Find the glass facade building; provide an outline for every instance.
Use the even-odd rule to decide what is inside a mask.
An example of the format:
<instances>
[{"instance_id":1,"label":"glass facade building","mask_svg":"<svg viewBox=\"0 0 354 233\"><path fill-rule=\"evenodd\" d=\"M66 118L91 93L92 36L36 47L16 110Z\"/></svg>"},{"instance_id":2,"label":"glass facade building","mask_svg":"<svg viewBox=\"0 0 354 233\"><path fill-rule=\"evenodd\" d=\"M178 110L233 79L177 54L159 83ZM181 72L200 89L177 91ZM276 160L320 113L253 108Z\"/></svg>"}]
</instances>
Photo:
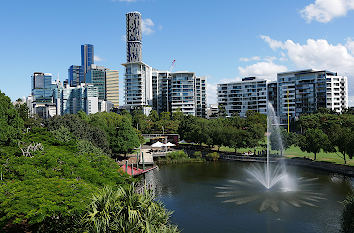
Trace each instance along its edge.
<instances>
[{"instance_id":1,"label":"glass facade building","mask_svg":"<svg viewBox=\"0 0 354 233\"><path fill-rule=\"evenodd\" d=\"M79 85L80 83L80 73L82 72L81 70L81 66L72 65L68 70L68 72L69 82L70 86L74 87Z\"/></svg>"},{"instance_id":2,"label":"glass facade building","mask_svg":"<svg viewBox=\"0 0 354 233\"><path fill-rule=\"evenodd\" d=\"M89 70L91 65L94 64L94 46L90 44L83 44L85 45L81 45L81 71L80 82L82 83L86 83L86 74L87 74Z\"/></svg>"},{"instance_id":3,"label":"glass facade building","mask_svg":"<svg viewBox=\"0 0 354 233\"><path fill-rule=\"evenodd\" d=\"M31 93L35 102L42 102L51 103L52 101L53 95L53 91L55 84L53 87L52 80L52 74L46 73L35 72L31 77L32 89L32 93Z\"/></svg>"}]
</instances>

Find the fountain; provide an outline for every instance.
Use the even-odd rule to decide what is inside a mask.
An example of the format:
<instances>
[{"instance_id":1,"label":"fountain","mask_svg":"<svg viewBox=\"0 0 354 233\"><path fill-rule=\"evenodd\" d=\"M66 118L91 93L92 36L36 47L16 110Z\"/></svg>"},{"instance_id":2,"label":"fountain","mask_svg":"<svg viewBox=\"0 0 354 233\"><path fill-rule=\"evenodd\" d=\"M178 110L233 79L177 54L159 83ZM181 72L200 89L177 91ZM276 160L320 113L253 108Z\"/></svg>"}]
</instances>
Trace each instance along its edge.
<instances>
[{"instance_id":1,"label":"fountain","mask_svg":"<svg viewBox=\"0 0 354 233\"><path fill-rule=\"evenodd\" d=\"M264 169L259 166L254 166L250 169L246 171L252 176L266 188L269 189L271 188L279 182L285 180L283 179L288 178L285 165L283 161L279 160L276 166L272 170L270 163L271 149L276 149L282 155L284 150L278 118L277 118L272 104L268 103L267 120L267 133L266 131L267 139L267 153L265 167ZM284 182L283 181L284 185L289 184L289 182ZM284 189L289 190L290 187L284 187Z\"/></svg>"},{"instance_id":2,"label":"fountain","mask_svg":"<svg viewBox=\"0 0 354 233\"><path fill-rule=\"evenodd\" d=\"M261 200L259 211L263 211L267 209L271 209L275 212L279 211L281 203L287 203L295 207L299 207L303 205L310 206L316 206L316 203L324 199L323 194L312 191L315 187L313 182L317 178L307 179L300 177L290 176L287 171L285 163L283 159L271 159L271 154L274 150L279 152L281 156L284 149L278 120L273 107L270 103L268 103L267 126L267 153L266 162L263 164L252 164L251 167L246 169L246 174L248 175L244 181L234 180L229 180L229 185L215 187L220 190L217 194L217 197L226 198L228 199L223 202L232 202L238 204L236 205L246 204L254 201Z\"/></svg>"}]
</instances>

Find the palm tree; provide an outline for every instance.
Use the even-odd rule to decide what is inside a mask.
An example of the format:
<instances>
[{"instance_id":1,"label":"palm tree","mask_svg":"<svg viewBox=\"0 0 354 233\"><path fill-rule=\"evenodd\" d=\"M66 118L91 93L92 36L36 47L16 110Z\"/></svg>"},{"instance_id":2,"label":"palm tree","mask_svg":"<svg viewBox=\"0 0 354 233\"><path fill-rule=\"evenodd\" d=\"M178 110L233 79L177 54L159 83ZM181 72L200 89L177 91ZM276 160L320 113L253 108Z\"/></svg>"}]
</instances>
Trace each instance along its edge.
<instances>
[{"instance_id":1,"label":"palm tree","mask_svg":"<svg viewBox=\"0 0 354 233\"><path fill-rule=\"evenodd\" d=\"M119 187L115 190L110 187L105 187L92 197L92 201L88 208L87 212L84 216L82 222L85 228L90 232L104 233L113 232L133 233L134 232L178 232L178 228L169 224L169 219L172 212L166 210L161 203L154 201L152 195L147 192L142 195L135 193L134 186L132 185L127 188Z\"/></svg>"}]
</instances>

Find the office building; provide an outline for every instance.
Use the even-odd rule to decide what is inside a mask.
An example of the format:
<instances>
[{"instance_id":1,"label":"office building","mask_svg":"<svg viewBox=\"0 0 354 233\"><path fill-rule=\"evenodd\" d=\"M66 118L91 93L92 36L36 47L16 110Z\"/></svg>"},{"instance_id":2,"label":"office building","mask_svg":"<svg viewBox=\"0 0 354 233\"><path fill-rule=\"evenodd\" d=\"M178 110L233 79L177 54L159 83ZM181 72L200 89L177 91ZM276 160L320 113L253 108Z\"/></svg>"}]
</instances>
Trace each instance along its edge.
<instances>
[{"instance_id":1,"label":"office building","mask_svg":"<svg viewBox=\"0 0 354 233\"><path fill-rule=\"evenodd\" d=\"M90 44L83 44L85 45L81 45L81 69L80 82L82 83L86 83L86 75L92 64L94 64L94 46Z\"/></svg>"},{"instance_id":2,"label":"office building","mask_svg":"<svg viewBox=\"0 0 354 233\"><path fill-rule=\"evenodd\" d=\"M114 70L106 69L106 79L105 83L106 95L106 100L112 103L113 105L113 107L118 108L119 106L119 72L116 70Z\"/></svg>"},{"instance_id":3,"label":"office building","mask_svg":"<svg viewBox=\"0 0 354 233\"><path fill-rule=\"evenodd\" d=\"M291 120L298 117L302 114L307 113L312 113L316 111L320 108L325 108L330 109L336 112L341 113L344 109L348 108L348 94L347 77L337 75L337 73L323 70L324 71L318 71L310 69L311 70L304 70L280 73L277 76L278 94L277 109L277 113L280 118L280 123L284 125L288 124L288 115Z\"/></svg>"},{"instance_id":4,"label":"office building","mask_svg":"<svg viewBox=\"0 0 354 233\"><path fill-rule=\"evenodd\" d=\"M127 63L136 62L142 62L142 18L140 13L138 12L130 12L126 14L126 35L127 45Z\"/></svg>"},{"instance_id":5,"label":"office building","mask_svg":"<svg viewBox=\"0 0 354 233\"><path fill-rule=\"evenodd\" d=\"M225 108L226 114L230 116L237 114L242 117L246 117L246 112L250 110L253 111L259 112L263 114L267 114L267 80L261 79L254 77L247 77L242 79L242 81L222 84L218 84L217 90L218 100L218 106Z\"/></svg>"},{"instance_id":6,"label":"office building","mask_svg":"<svg viewBox=\"0 0 354 233\"><path fill-rule=\"evenodd\" d=\"M92 84L98 88L98 96L99 100L105 100L106 96L105 82L106 68L102 66L98 66L94 64L91 64L86 75L86 84Z\"/></svg>"},{"instance_id":7,"label":"office building","mask_svg":"<svg viewBox=\"0 0 354 233\"><path fill-rule=\"evenodd\" d=\"M80 74L82 73L81 66L72 65L68 70L68 77L70 86L74 87L80 85Z\"/></svg>"},{"instance_id":8,"label":"office building","mask_svg":"<svg viewBox=\"0 0 354 233\"><path fill-rule=\"evenodd\" d=\"M36 72L31 76L31 83L32 89L31 94L33 98L33 101L40 102L48 103L52 102L52 97L53 87L54 87L52 83L52 74L48 73Z\"/></svg>"}]
</instances>

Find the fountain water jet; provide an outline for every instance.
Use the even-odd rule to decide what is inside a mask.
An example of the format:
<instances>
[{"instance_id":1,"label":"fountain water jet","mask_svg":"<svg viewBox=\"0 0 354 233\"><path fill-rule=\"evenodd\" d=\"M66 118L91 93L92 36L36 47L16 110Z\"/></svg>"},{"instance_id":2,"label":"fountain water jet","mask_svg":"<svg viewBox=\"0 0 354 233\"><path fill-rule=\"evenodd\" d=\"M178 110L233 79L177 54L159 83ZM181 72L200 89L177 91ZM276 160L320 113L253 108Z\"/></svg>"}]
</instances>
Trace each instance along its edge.
<instances>
[{"instance_id":1,"label":"fountain water jet","mask_svg":"<svg viewBox=\"0 0 354 233\"><path fill-rule=\"evenodd\" d=\"M272 104L268 103L267 118L267 155L266 159L265 168L263 169L259 167L255 166L247 171L250 175L263 185L265 188L270 189L276 184L281 181L286 177L288 177L286 171L285 164L281 161L273 168L271 167L270 162L271 148L279 150L281 155L283 154L283 146L280 128L279 127L279 122L274 110ZM289 190L289 187L284 187L284 190ZM283 185L285 185L290 182L283 182Z\"/></svg>"}]
</instances>

